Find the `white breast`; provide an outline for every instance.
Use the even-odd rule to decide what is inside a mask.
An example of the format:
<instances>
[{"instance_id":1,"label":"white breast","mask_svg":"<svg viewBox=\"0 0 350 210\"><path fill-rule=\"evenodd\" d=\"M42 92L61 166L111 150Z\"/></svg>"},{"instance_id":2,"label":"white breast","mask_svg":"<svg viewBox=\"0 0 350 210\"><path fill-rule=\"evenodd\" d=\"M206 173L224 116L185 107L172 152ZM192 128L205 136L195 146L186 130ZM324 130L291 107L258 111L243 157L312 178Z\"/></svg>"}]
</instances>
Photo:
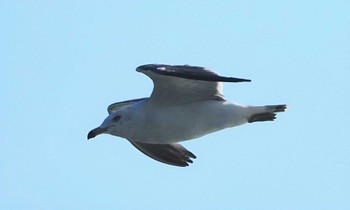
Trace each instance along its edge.
<instances>
[{"instance_id":1,"label":"white breast","mask_svg":"<svg viewBox=\"0 0 350 210\"><path fill-rule=\"evenodd\" d=\"M247 107L233 104L226 101L205 101L187 104L179 106L156 107L150 106L146 103L140 104L135 110L130 112L132 121L128 126L131 130L121 137L136 141L147 143L172 143L192 139L226 128L243 124L247 122Z\"/></svg>"}]
</instances>

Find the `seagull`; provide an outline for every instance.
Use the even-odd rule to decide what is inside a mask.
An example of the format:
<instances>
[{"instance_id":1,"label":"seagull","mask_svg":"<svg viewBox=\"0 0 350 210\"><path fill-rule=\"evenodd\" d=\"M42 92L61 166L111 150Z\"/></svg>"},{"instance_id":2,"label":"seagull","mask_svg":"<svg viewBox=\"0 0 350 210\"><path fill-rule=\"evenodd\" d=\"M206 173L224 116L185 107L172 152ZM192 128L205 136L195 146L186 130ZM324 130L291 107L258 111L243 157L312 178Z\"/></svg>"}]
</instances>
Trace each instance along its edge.
<instances>
[{"instance_id":1,"label":"seagull","mask_svg":"<svg viewBox=\"0 0 350 210\"><path fill-rule=\"evenodd\" d=\"M151 78L154 84L153 92L150 97L136 99L114 103L107 107L109 115L100 126L90 131L87 136L88 140L100 134L109 134L127 139L136 148L146 155L156 160L169 165L184 167L189 165L196 157L194 154L177 142L195 139L208 134L224 129L248 123L267 121L273 121L276 117L276 112L284 112L287 108L286 104L278 105L254 106L236 104L226 100L223 94L222 88L223 82L250 82L251 80L238 78L221 76L214 72L206 68L198 66L182 65L147 64L137 67L136 71L144 74Z\"/></svg>"}]
</instances>

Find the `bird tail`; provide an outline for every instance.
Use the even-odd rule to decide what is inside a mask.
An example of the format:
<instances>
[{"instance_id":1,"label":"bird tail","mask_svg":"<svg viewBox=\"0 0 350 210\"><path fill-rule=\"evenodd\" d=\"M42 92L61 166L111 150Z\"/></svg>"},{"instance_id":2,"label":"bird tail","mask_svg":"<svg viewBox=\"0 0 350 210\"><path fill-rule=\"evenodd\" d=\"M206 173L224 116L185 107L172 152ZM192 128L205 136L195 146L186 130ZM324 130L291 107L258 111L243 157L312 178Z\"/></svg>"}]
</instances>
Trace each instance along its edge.
<instances>
[{"instance_id":1,"label":"bird tail","mask_svg":"<svg viewBox=\"0 0 350 210\"><path fill-rule=\"evenodd\" d=\"M287 107L288 106L284 104L282 105L268 105L266 106L252 107L257 111L253 114L252 114L248 120L249 123L267 121L274 121L272 120L276 119L276 112L282 112L286 111Z\"/></svg>"}]
</instances>

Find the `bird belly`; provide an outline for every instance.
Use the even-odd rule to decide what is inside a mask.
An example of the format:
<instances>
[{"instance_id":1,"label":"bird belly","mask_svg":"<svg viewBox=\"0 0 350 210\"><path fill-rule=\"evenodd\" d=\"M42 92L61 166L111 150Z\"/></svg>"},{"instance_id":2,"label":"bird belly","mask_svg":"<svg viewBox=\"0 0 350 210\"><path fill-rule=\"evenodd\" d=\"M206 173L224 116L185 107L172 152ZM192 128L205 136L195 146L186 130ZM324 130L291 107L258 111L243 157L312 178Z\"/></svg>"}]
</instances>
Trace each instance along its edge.
<instances>
[{"instance_id":1,"label":"bird belly","mask_svg":"<svg viewBox=\"0 0 350 210\"><path fill-rule=\"evenodd\" d=\"M233 104L226 101L204 101L172 107L159 107L154 110L145 110L146 116L145 114L144 123L138 128L139 132L134 132L133 140L148 143L165 144L188 140L200 137L210 133L231 127L243 124L247 122L247 118L245 114L245 107Z\"/></svg>"}]
</instances>

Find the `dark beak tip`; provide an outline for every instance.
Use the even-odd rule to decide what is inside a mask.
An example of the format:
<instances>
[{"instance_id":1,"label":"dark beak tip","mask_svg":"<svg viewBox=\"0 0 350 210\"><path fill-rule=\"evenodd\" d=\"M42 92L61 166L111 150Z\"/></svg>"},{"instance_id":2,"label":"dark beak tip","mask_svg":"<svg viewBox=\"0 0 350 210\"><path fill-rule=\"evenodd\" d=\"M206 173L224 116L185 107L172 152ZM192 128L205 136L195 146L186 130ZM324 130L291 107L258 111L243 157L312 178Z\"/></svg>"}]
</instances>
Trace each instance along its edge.
<instances>
[{"instance_id":1,"label":"dark beak tip","mask_svg":"<svg viewBox=\"0 0 350 210\"><path fill-rule=\"evenodd\" d=\"M88 140L95 137L96 135L94 131L90 131L87 136L87 138Z\"/></svg>"}]
</instances>

